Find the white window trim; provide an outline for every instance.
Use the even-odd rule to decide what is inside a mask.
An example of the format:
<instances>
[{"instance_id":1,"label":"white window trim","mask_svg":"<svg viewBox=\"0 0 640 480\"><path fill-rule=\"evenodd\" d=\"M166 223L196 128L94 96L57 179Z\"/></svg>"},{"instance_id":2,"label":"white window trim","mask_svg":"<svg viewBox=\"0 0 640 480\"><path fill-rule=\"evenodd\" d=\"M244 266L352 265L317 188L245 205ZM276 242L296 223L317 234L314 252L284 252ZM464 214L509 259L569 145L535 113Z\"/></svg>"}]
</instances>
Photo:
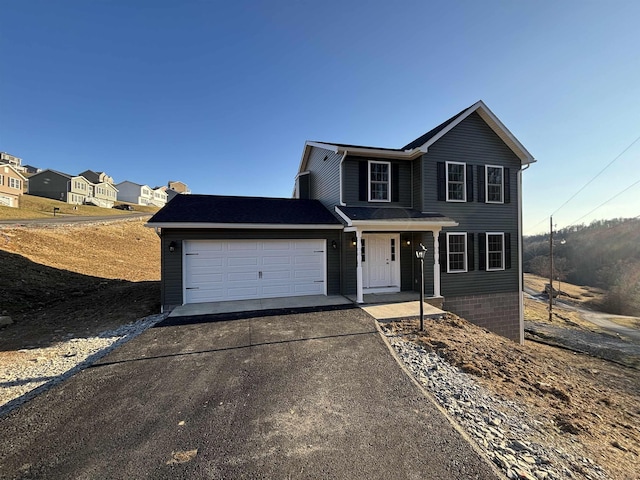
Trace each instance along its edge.
<instances>
[{"instance_id":1,"label":"white window trim","mask_svg":"<svg viewBox=\"0 0 640 480\"><path fill-rule=\"evenodd\" d=\"M456 202L460 203L467 202L466 181L467 183L466 174L466 162L445 161L445 186L446 202ZM463 165L463 182L462 180L463 188L463 199L449 199L449 190L448 186L449 182L449 165Z\"/></svg>"},{"instance_id":2,"label":"white window trim","mask_svg":"<svg viewBox=\"0 0 640 480\"><path fill-rule=\"evenodd\" d=\"M447 273L466 273L468 270L467 265L468 261L467 256L467 241L468 241L466 232L446 232L446 263ZM464 268L460 270L450 270L450 256L451 254L449 246L450 246L449 241L450 236L463 236L464 240L463 261Z\"/></svg>"},{"instance_id":3,"label":"white window trim","mask_svg":"<svg viewBox=\"0 0 640 480\"><path fill-rule=\"evenodd\" d=\"M15 189L20 190L22 189L22 184L21 180L13 177L8 177L8 183L7 187Z\"/></svg>"},{"instance_id":4,"label":"white window trim","mask_svg":"<svg viewBox=\"0 0 640 480\"><path fill-rule=\"evenodd\" d=\"M501 271L505 270L505 241L504 232L485 232L485 259L486 271ZM502 240L501 259L501 268L491 268L489 262L489 236L500 236Z\"/></svg>"},{"instance_id":5,"label":"white window trim","mask_svg":"<svg viewBox=\"0 0 640 480\"><path fill-rule=\"evenodd\" d=\"M504 167L497 165L490 165L486 164L485 167L485 203L498 204L504 204L504 187L505 183L504 174ZM501 201L490 201L489 199L488 168L497 168L501 170Z\"/></svg>"},{"instance_id":6,"label":"white window trim","mask_svg":"<svg viewBox=\"0 0 640 480\"><path fill-rule=\"evenodd\" d=\"M391 185L391 162L368 160L368 202L385 203L390 203L392 198ZM388 178L387 183L388 187L387 191L388 197L387 199L372 199L371 194L372 194L371 187L372 180L371 179L371 164L382 164L387 165L388 171Z\"/></svg>"}]
</instances>

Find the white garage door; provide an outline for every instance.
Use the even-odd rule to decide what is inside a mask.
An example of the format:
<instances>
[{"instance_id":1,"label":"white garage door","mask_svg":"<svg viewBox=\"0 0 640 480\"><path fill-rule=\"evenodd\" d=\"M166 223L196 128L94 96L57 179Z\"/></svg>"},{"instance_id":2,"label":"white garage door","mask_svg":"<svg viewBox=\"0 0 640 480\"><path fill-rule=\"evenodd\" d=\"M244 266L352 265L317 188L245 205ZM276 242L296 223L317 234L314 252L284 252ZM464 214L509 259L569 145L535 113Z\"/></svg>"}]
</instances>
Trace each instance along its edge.
<instances>
[{"instance_id":1,"label":"white garage door","mask_svg":"<svg viewBox=\"0 0 640 480\"><path fill-rule=\"evenodd\" d=\"M0 195L0 205L5 206L13 207L13 198L8 196L2 195Z\"/></svg>"},{"instance_id":2,"label":"white garage door","mask_svg":"<svg viewBox=\"0 0 640 480\"><path fill-rule=\"evenodd\" d=\"M185 241L183 257L184 287L184 303L194 303L261 298L326 294L325 267L325 240L208 240L204 241Z\"/></svg>"}]
</instances>

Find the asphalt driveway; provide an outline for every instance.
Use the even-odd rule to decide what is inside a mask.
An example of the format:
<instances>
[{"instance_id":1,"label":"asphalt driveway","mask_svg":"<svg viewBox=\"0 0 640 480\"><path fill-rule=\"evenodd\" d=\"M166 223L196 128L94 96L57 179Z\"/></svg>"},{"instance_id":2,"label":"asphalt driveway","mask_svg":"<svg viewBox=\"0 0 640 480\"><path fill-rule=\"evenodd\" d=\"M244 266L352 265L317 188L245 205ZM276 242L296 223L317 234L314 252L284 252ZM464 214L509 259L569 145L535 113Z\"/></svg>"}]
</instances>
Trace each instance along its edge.
<instances>
[{"instance_id":1,"label":"asphalt driveway","mask_svg":"<svg viewBox=\"0 0 640 480\"><path fill-rule=\"evenodd\" d=\"M406 479L497 478L492 470L400 369L376 331L373 319L358 308L331 311L287 314L158 327L149 330L91 367L0 419L0 478L293 478Z\"/></svg>"}]
</instances>

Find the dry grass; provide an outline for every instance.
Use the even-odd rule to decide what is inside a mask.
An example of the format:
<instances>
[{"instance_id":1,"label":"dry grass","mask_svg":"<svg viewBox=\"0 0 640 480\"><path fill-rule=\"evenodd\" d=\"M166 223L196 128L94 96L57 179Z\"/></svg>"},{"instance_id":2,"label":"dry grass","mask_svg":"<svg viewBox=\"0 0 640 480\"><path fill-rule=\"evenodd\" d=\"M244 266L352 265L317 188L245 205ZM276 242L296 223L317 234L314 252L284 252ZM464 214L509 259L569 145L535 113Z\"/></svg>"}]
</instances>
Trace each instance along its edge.
<instances>
[{"instance_id":1,"label":"dry grass","mask_svg":"<svg viewBox=\"0 0 640 480\"><path fill-rule=\"evenodd\" d=\"M39 228L4 228L0 240L0 248L8 252L19 254L37 263L59 269L96 277L134 281L160 280L160 240L153 229L144 227L145 219L132 219L102 224Z\"/></svg>"},{"instance_id":2,"label":"dry grass","mask_svg":"<svg viewBox=\"0 0 640 480\"><path fill-rule=\"evenodd\" d=\"M491 333L452 314L447 314L443 320L427 322L425 332L418 332L416 321L393 322L388 327L403 333L415 333L418 342L469 374L500 398L525 405L530 414L545 427L548 435L569 451L577 447L608 471L612 478L638 478L640 466L640 371L620 366L603 360L532 342L520 345Z\"/></svg>"},{"instance_id":3,"label":"dry grass","mask_svg":"<svg viewBox=\"0 0 640 480\"><path fill-rule=\"evenodd\" d=\"M109 208L102 208L94 206L84 205L72 205L56 200L28 195L23 195L20 199L20 208L13 208L4 206L0 206L0 220L28 219L47 218L53 217L53 208L55 207L60 209L57 215L83 216L128 216L132 212ZM135 205L135 212L154 213L159 210L157 207L151 207ZM116 202L116 204L121 204L126 202Z\"/></svg>"},{"instance_id":4,"label":"dry grass","mask_svg":"<svg viewBox=\"0 0 640 480\"><path fill-rule=\"evenodd\" d=\"M560 286L561 293L559 298L567 300L578 304L580 303L585 304L599 302L604 297L605 291L594 287L575 285L561 281ZM538 292L544 292L545 286L550 281L546 278L528 273L524 273L524 281L526 286ZM554 288L558 289L558 282L554 280Z\"/></svg>"}]
</instances>

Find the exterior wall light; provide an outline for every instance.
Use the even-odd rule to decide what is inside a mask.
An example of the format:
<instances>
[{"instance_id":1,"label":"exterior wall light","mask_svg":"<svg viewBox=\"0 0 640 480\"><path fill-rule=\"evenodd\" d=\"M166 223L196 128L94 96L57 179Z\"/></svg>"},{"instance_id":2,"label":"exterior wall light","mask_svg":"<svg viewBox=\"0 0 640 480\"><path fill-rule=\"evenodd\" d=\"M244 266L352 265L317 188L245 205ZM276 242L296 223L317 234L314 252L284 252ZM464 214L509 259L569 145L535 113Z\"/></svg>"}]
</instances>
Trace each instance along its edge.
<instances>
[{"instance_id":1,"label":"exterior wall light","mask_svg":"<svg viewBox=\"0 0 640 480\"><path fill-rule=\"evenodd\" d=\"M411 239L408 235L406 238L405 236L405 244L408 246L412 245L411 244Z\"/></svg>"},{"instance_id":2,"label":"exterior wall light","mask_svg":"<svg viewBox=\"0 0 640 480\"><path fill-rule=\"evenodd\" d=\"M171 241L169 244L168 249L169 247L169 252L175 252L177 245L175 241Z\"/></svg>"},{"instance_id":3,"label":"exterior wall light","mask_svg":"<svg viewBox=\"0 0 640 480\"><path fill-rule=\"evenodd\" d=\"M355 246L357 245L357 241L356 237L353 237L352 240L352 245Z\"/></svg>"},{"instance_id":4,"label":"exterior wall light","mask_svg":"<svg viewBox=\"0 0 640 480\"><path fill-rule=\"evenodd\" d=\"M334 239L331 243L332 250L333 248L334 250L337 249L337 243Z\"/></svg>"}]
</instances>

